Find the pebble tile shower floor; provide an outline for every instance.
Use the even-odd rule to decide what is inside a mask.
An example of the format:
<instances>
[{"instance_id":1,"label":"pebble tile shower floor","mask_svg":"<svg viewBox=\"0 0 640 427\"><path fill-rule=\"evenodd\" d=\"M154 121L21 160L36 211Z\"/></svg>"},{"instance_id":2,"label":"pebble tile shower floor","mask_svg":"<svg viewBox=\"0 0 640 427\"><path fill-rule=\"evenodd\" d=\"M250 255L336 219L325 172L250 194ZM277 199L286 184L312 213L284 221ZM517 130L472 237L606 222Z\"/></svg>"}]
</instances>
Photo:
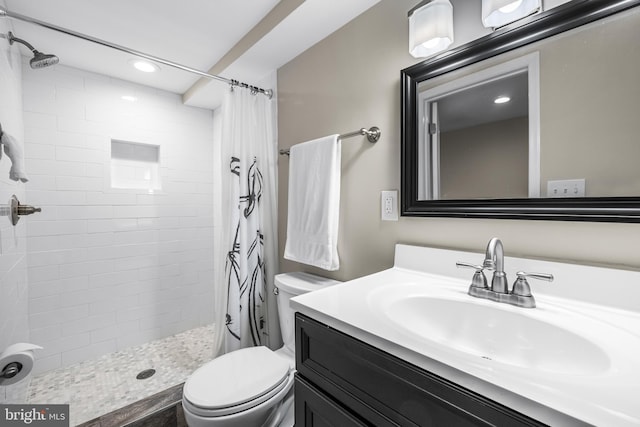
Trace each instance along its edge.
<instances>
[{"instance_id":1,"label":"pebble tile shower floor","mask_svg":"<svg viewBox=\"0 0 640 427\"><path fill-rule=\"evenodd\" d=\"M213 325L196 328L167 338L158 340L66 367L47 372L32 378L28 394L28 403L41 403L45 404L68 403L70 407L71 426L75 426L184 382L195 369L213 358ZM147 369L155 369L155 375L140 381L136 377L140 372Z\"/></svg>"}]
</instances>

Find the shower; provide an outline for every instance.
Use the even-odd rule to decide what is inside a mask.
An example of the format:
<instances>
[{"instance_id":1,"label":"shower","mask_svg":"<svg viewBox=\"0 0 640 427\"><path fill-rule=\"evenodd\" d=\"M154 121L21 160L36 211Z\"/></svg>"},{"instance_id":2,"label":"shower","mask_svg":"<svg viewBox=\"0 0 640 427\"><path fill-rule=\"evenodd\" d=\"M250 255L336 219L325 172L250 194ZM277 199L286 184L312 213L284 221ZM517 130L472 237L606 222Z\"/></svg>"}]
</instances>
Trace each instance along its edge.
<instances>
[{"instance_id":1,"label":"shower","mask_svg":"<svg viewBox=\"0 0 640 427\"><path fill-rule=\"evenodd\" d=\"M51 54L45 54L37 50L29 43L21 39L14 36L12 32L8 32L7 38L11 46L15 42L21 43L31 50L34 56L30 61L30 68L35 69L43 68L57 64L59 62L59 58L55 55Z\"/></svg>"}]
</instances>

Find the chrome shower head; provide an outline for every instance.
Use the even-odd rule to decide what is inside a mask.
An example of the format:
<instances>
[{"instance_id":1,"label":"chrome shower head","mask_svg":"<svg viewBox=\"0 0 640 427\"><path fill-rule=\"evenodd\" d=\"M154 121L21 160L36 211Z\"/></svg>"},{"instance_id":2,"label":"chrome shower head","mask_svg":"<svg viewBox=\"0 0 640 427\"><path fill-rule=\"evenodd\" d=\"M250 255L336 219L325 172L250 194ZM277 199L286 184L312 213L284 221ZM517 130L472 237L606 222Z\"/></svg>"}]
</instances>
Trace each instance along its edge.
<instances>
[{"instance_id":1,"label":"chrome shower head","mask_svg":"<svg viewBox=\"0 0 640 427\"><path fill-rule=\"evenodd\" d=\"M52 54L46 54L42 53L37 50L29 43L21 39L14 36L12 32L8 32L7 38L11 46L15 42L21 43L31 50L34 56L30 61L30 67L33 69L37 69L46 67L57 64L59 62L59 58Z\"/></svg>"},{"instance_id":2,"label":"chrome shower head","mask_svg":"<svg viewBox=\"0 0 640 427\"><path fill-rule=\"evenodd\" d=\"M33 50L34 56L30 61L30 67L33 69L37 69L46 67L54 65L58 63L60 59L56 55L50 54L44 54L36 50Z\"/></svg>"}]
</instances>

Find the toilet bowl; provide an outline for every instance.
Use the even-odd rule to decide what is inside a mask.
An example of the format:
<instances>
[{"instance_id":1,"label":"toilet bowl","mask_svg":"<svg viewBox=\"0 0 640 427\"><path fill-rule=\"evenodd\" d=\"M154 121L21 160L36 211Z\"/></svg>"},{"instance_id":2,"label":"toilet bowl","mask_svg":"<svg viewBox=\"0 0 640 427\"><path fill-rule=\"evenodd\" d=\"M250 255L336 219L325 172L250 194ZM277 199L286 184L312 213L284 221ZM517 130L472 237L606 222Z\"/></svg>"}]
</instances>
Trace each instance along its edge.
<instances>
[{"instance_id":1,"label":"toilet bowl","mask_svg":"<svg viewBox=\"0 0 640 427\"><path fill-rule=\"evenodd\" d=\"M289 301L292 297L339 283L339 282L306 273L297 272L276 275L274 280L281 331L284 343L283 347L275 351L263 346L244 348L219 356L196 370L184 384L182 401L185 418L189 427L289 427L293 426L293 385L295 369L295 346L294 313L289 306Z\"/></svg>"}]
</instances>

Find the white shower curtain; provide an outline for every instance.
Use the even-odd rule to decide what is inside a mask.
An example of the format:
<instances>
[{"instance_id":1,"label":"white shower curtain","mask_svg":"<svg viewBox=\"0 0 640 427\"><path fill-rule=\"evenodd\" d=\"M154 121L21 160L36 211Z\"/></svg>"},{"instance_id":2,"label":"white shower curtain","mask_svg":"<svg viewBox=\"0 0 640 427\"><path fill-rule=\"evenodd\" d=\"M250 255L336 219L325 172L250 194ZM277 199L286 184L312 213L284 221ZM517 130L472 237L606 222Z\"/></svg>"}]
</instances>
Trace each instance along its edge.
<instances>
[{"instance_id":1,"label":"white shower curtain","mask_svg":"<svg viewBox=\"0 0 640 427\"><path fill-rule=\"evenodd\" d=\"M215 348L227 352L248 346L269 345L268 332L273 322L267 308L268 292L273 289L273 278L277 264L276 145L272 120L271 101L262 94L251 94L249 90L236 88L226 95L222 108L222 132L219 156L220 186L220 225L223 229L217 234L216 269L216 316L218 325L224 323L224 328L217 327Z\"/></svg>"}]
</instances>

